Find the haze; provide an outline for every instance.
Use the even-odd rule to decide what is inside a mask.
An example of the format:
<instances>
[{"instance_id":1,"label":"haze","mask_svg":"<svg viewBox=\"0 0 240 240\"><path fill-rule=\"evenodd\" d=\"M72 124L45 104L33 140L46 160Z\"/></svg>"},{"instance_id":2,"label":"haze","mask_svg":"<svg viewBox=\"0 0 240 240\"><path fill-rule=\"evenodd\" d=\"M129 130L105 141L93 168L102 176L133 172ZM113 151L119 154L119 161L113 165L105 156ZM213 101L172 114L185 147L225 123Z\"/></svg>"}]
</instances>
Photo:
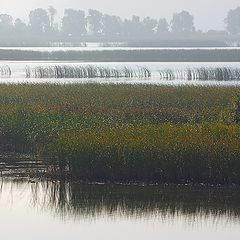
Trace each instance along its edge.
<instances>
[{"instance_id":1,"label":"haze","mask_svg":"<svg viewBox=\"0 0 240 240\"><path fill-rule=\"evenodd\" d=\"M28 18L28 13L31 9L40 7L47 8L50 4L57 8L59 17L62 16L64 8L72 8L86 10L90 9L90 8L99 10L105 13L118 15L124 17L129 17L134 14L142 17L147 16L158 18L165 17L169 20L171 19L173 13L184 9L192 13L195 17L195 26L199 29L207 30L210 29L224 29L224 24L223 20L230 9L235 8L240 5L239 0L167 0L123 0L119 1L109 0L57 0L15 0L4 0L1 4L1 13L8 13L15 17L19 17L26 21Z\"/></svg>"}]
</instances>

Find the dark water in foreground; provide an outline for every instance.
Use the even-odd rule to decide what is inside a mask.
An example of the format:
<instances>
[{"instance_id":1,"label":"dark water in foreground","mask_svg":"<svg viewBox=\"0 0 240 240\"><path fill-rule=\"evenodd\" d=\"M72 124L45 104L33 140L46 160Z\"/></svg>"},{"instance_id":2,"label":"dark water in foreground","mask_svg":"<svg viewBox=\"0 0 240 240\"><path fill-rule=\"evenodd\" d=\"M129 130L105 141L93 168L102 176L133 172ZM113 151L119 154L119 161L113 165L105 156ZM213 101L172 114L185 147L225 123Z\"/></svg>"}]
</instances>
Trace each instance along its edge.
<instances>
[{"instance_id":1,"label":"dark water in foreground","mask_svg":"<svg viewBox=\"0 0 240 240\"><path fill-rule=\"evenodd\" d=\"M23 180L6 179L1 181L0 210L0 227L1 239L16 240L61 239L88 239L92 240L101 239L107 240L114 239L152 239L184 240L216 239L220 240L225 239L238 240L240 235L240 190L234 189L229 189L177 187L141 186L85 185L73 183L47 182L38 182Z\"/></svg>"}]
</instances>

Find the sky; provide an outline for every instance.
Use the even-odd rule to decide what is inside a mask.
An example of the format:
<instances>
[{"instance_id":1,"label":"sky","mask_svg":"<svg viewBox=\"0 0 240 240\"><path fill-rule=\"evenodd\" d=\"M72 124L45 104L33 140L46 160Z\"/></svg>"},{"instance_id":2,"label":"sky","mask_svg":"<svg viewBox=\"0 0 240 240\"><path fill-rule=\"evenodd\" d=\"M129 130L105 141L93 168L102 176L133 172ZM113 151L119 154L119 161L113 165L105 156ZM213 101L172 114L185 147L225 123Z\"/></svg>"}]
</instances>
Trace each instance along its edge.
<instances>
[{"instance_id":1,"label":"sky","mask_svg":"<svg viewBox=\"0 0 240 240\"><path fill-rule=\"evenodd\" d=\"M32 9L40 7L42 8L46 8L50 5L54 6L58 11L59 17L62 17L64 8L72 8L84 10L92 9L96 9L108 14L113 14L128 18L134 15L138 15L142 17L150 16L156 18L161 18L166 17L169 21L174 13L182 11L182 10L186 10L195 16L195 25L197 29L202 29L205 31L211 29L221 30L225 28L224 19L227 15L228 10L240 6L240 0L0 0L0 13L6 13L10 14L15 18L19 17L26 21L28 20L28 12Z\"/></svg>"}]
</instances>

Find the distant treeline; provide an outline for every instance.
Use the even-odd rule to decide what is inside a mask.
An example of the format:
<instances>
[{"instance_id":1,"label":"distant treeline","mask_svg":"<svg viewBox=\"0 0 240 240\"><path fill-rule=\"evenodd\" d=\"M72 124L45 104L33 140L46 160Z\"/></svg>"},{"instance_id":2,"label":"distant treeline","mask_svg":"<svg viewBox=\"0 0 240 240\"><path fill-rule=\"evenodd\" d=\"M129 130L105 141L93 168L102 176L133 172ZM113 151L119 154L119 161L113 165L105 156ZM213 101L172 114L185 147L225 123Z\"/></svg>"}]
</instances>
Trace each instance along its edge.
<instances>
[{"instance_id":1,"label":"distant treeline","mask_svg":"<svg viewBox=\"0 0 240 240\"><path fill-rule=\"evenodd\" d=\"M129 19L124 19L118 16L105 14L99 11L91 9L86 13L85 11L72 9L65 9L64 15L58 23L55 19L57 12L55 8L51 6L47 9L38 8L31 11L30 10L28 22L25 22L20 19L13 19L12 15L4 14L0 14L0 40L16 39L20 42L24 40L38 41L38 38L47 40L52 39L64 39L70 41L77 38L79 42L83 39L89 38L92 40L98 41L103 38L112 39L130 39L128 38L140 39L145 37L152 38L164 38L166 39L178 37L178 39L189 39L189 37L196 36L207 39L223 40L230 36L237 36L240 32L240 7L229 12L225 20L226 28L224 31L219 31L211 30L206 33L196 29L194 23L194 16L187 11L183 11L179 13L175 13L170 21L168 21L164 18L161 17L157 19L150 17L141 18L138 16L133 16Z\"/></svg>"},{"instance_id":2,"label":"distant treeline","mask_svg":"<svg viewBox=\"0 0 240 240\"><path fill-rule=\"evenodd\" d=\"M111 51L107 50L101 51L57 51L47 52L20 50L8 50L0 49L0 60L17 60L15 61L30 60L28 61L34 60L55 61L53 60L62 61L77 61L114 62L181 62L240 62L240 49L212 49L179 49L139 50L115 50Z\"/></svg>"}]
</instances>

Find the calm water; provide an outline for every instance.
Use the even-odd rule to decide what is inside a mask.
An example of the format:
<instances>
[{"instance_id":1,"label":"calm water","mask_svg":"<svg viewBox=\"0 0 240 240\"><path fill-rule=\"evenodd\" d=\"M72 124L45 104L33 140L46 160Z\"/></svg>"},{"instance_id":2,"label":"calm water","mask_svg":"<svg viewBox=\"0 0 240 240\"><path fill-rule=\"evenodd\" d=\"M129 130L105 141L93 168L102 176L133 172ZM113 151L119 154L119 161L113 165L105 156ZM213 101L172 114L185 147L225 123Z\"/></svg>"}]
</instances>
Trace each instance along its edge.
<instances>
[{"instance_id":1,"label":"calm water","mask_svg":"<svg viewBox=\"0 0 240 240\"><path fill-rule=\"evenodd\" d=\"M6 65L10 66L12 71L12 75L10 78L6 78L0 77L0 82L3 83L64 83L115 83L119 84L123 83L128 84L146 84L169 85L180 85L184 84L193 85L215 85L230 86L234 85L238 86L240 85L240 81L228 81L223 82L217 81L199 81L175 80L171 81L161 80L158 72L159 70L170 69L174 71L185 70L188 68L213 67L225 67L240 68L240 63L236 62L229 63L221 62L223 63L203 62L205 63L199 62L194 63L184 62L165 62L147 62L143 63L125 62L86 62L72 62L54 61L56 62L50 61L0 61L0 66ZM123 78L117 79L112 78L110 79L25 79L25 70L26 66L34 67L38 66L61 65L92 65L101 66L115 68L122 68L126 66L136 70L140 66L144 66L151 70L152 74L151 79L140 79L136 78L128 79Z\"/></svg>"},{"instance_id":2,"label":"calm water","mask_svg":"<svg viewBox=\"0 0 240 240\"><path fill-rule=\"evenodd\" d=\"M163 187L153 186L149 187L137 186L85 185L54 182L56 183L44 182L38 183L6 179L1 182L0 209L0 221L1 239L16 240L14 239L25 240L56 239L60 240L67 239L87 239L91 240L134 239L138 240L145 239L190 240L214 239L223 240L227 239L238 240L240 235L240 190L234 189L210 189L182 187Z\"/></svg>"}]
</instances>

